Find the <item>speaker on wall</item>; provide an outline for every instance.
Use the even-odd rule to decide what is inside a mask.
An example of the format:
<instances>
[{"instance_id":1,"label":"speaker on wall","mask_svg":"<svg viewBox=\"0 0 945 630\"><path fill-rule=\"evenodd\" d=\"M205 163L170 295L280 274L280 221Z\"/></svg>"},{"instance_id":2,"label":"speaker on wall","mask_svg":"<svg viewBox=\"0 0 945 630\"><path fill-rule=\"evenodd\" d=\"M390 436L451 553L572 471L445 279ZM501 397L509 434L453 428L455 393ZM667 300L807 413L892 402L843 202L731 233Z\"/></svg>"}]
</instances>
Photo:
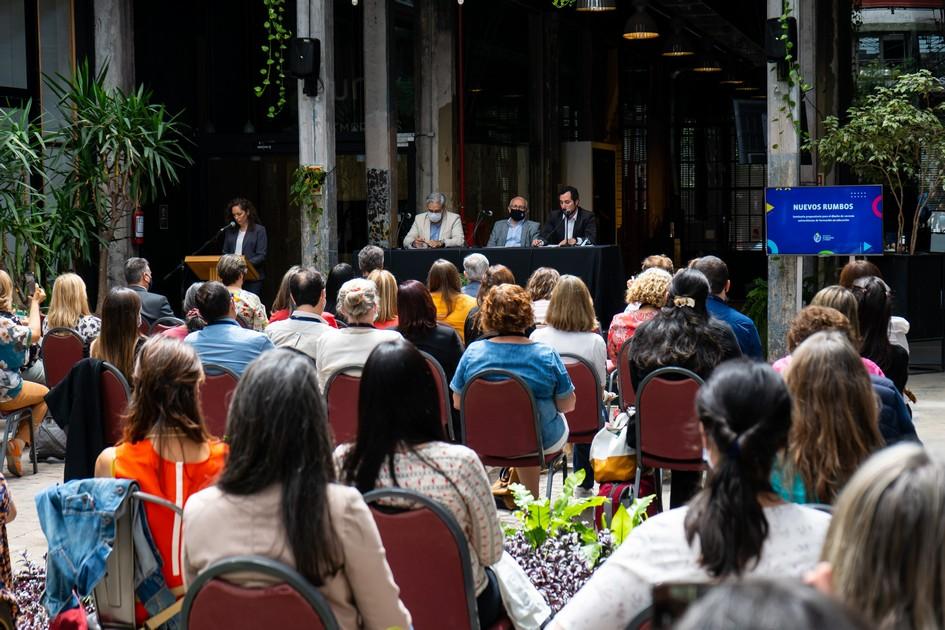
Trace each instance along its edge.
<instances>
[{"instance_id":1,"label":"speaker on wall","mask_svg":"<svg viewBox=\"0 0 945 630\"><path fill-rule=\"evenodd\" d=\"M289 42L288 58L288 76L303 80L303 92L309 96L315 96L317 92L317 83L319 78L320 60L320 40L312 38L294 38Z\"/></svg>"}]
</instances>

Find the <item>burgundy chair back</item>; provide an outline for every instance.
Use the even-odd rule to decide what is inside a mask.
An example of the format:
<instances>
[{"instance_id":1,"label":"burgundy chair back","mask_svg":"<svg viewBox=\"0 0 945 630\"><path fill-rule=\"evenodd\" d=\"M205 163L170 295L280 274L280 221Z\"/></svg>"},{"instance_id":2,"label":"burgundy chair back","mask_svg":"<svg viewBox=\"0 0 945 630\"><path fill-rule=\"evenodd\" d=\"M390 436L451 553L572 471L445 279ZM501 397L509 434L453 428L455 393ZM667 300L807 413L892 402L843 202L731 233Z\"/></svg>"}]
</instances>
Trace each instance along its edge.
<instances>
[{"instance_id":1,"label":"burgundy chair back","mask_svg":"<svg viewBox=\"0 0 945 630\"><path fill-rule=\"evenodd\" d=\"M420 351L427 362L437 386L438 400L441 411L441 418L446 434L452 439L454 439L451 420L451 397L446 375L444 370L438 361L431 355L423 351Z\"/></svg>"},{"instance_id":2,"label":"burgundy chair back","mask_svg":"<svg viewBox=\"0 0 945 630\"><path fill-rule=\"evenodd\" d=\"M479 455L484 464L495 466L527 466L544 465L546 457L541 446L538 409L532 393L522 379L513 373L503 370L486 370L476 374L466 383L461 396L461 441Z\"/></svg>"},{"instance_id":3,"label":"burgundy chair back","mask_svg":"<svg viewBox=\"0 0 945 630\"><path fill-rule=\"evenodd\" d=\"M167 330L178 327L186 322L176 317L162 317L154 322L149 331L150 336L161 334Z\"/></svg>"},{"instance_id":4,"label":"burgundy chair back","mask_svg":"<svg viewBox=\"0 0 945 630\"><path fill-rule=\"evenodd\" d=\"M257 556L240 556L216 562L200 574L188 591L183 604L182 617L183 627L193 630L276 628L288 630L336 630L339 626L327 601L318 590L293 569L271 559ZM264 575L279 582L261 587L245 587L226 580L226 576L233 573Z\"/></svg>"},{"instance_id":5,"label":"burgundy chair back","mask_svg":"<svg viewBox=\"0 0 945 630\"><path fill-rule=\"evenodd\" d=\"M584 358L574 355L562 354L561 358L575 388L576 402L575 409L565 415L567 419L569 428L568 443L590 443L602 426L601 405L602 388L596 371Z\"/></svg>"},{"instance_id":6,"label":"burgundy chair back","mask_svg":"<svg viewBox=\"0 0 945 630\"><path fill-rule=\"evenodd\" d=\"M104 439L107 446L115 445L123 436L124 422L123 417L127 410L128 402L130 398L130 387L123 374L113 365L107 362L103 362L100 377L100 390L101 412L103 417Z\"/></svg>"},{"instance_id":7,"label":"burgundy chair back","mask_svg":"<svg viewBox=\"0 0 945 630\"><path fill-rule=\"evenodd\" d=\"M359 374L363 366L346 366L334 372L329 378L326 384L325 393L327 403L328 419L334 439L334 444L338 445L355 440L358 428L358 402L361 379ZM357 375L348 372L357 371Z\"/></svg>"},{"instance_id":8,"label":"burgundy chair back","mask_svg":"<svg viewBox=\"0 0 945 630\"><path fill-rule=\"evenodd\" d=\"M222 439L225 435L228 410L239 379L238 375L231 370L223 366L212 364L204 364L205 379L200 389L201 407L209 434Z\"/></svg>"},{"instance_id":9,"label":"burgundy chair back","mask_svg":"<svg viewBox=\"0 0 945 630\"><path fill-rule=\"evenodd\" d=\"M142 317L138 329L140 334L146 336L150 335L151 325L146 319Z\"/></svg>"},{"instance_id":10,"label":"burgundy chair back","mask_svg":"<svg viewBox=\"0 0 945 630\"><path fill-rule=\"evenodd\" d=\"M416 492L402 489L387 489L369 492L363 497L371 509L387 554L387 560L400 591L401 600L410 612L415 628L446 628L465 629L478 628L478 614L467 541L458 524L450 513L434 501ZM393 500L399 505L412 506L404 509L393 509L381 506L379 502Z\"/></svg>"},{"instance_id":11,"label":"burgundy chair back","mask_svg":"<svg viewBox=\"0 0 945 630\"><path fill-rule=\"evenodd\" d=\"M63 380L75 364L84 358L85 345L83 340L76 331L68 328L57 327L50 330L42 337L41 356L45 373L47 386L51 389Z\"/></svg>"},{"instance_id":12,"label":"burgundy chair back","mask_svg":"<svg viewBox=\"0 0 945 630\"><path fill-rule=\"evenodd\" d=\"M622 345L617 357L617 381L619 397L619 407L623 412L631 405L635 403L636 398L630 374L629 355L630 345L632 341L632 337Z\"/></svg>"},{"instance_id":13,"label":"burgundy chair back","mask_svg":"<svg viewBox=\"0 0 945 630\"><path fill-rule=\"evenodd\" d=\"M703 381L698 375L686 369L675 367L667 367L655 371L648 375L640 385L637 401L637 446L638 466L683 470L702 470L704 466L702 456L703 448L695 406L695 398Z\"/></svg>"}]
</instances>

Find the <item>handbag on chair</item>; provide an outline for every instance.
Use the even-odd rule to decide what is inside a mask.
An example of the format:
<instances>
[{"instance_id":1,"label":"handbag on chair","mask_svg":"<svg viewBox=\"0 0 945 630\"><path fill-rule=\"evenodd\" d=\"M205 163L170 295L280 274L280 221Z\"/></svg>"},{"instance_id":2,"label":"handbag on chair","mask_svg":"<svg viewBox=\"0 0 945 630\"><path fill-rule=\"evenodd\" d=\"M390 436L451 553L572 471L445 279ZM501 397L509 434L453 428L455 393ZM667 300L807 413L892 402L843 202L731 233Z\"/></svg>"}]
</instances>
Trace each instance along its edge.
<instances>
[{"instance_id":1,"label":"handbag on chair","mask_svg":"<svg viewBox=\"0 0 945 630\"><path fill-rule=\"evenodd\" d=\"M514 497L509 487L513 483L521 483L515 467L508 467L500 469L499 478L492 484L492 493L498 509L515 510L515 506Z\"/></svg>"}]
</instances>

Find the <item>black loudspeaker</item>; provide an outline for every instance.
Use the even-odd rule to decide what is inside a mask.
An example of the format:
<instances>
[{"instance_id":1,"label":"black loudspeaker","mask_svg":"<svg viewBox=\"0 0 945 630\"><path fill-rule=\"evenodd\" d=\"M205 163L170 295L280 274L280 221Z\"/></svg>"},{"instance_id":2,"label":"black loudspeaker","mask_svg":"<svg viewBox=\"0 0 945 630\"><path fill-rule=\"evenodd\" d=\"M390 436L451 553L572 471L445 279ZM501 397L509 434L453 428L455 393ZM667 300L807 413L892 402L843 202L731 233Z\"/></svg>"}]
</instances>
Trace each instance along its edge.
<instances>
[{"instance_id":1,"label":"black loudspeaker","mask_svg":"<svg viewBox=\"0 0 945 630\"><path fill-rule=\"evenodd\" d=\"M293 38L289 44L287 61L288 65L288 75L304 81L303 90L306 95L315 96L317 83L319 78L320 60L320 40L311 38Z\"/></svg>"},{"instance_id":2,"label":"black loudspeaker","mask_svg":"<svg viewBox=\"0 0 945 630\"><path fill-rule=\"evenodd\" d=\"M768 62L783 62L787 53L786 42L780 38L783 32L780 18L774 18L766 20L765 45L765 51ZM798 39L797 30L797 21L793 16L787 19L787 33L788 39L793 45L791 51L792 55L795 60L799 59L797 44Z\"/></svg>"}]
</instances>

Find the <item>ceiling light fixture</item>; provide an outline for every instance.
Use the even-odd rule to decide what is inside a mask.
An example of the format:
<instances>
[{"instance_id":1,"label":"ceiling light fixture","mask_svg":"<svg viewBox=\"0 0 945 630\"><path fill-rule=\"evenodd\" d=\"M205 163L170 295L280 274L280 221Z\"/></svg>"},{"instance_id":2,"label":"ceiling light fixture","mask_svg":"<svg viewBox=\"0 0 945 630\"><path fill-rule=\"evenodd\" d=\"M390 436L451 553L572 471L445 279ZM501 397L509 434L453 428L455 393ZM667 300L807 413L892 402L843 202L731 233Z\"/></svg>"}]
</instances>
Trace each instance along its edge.
<instances>
[{"instance_id":1,"label":"ceiling light fixture","mask_svg":"<svg viewBox=\"0 0 945 630\"><path fill-rule=\"evenodd\" d=\"M616 10L616 0L577 0L576 7L576 11L581 12L607 12Z\"/></svg>"},{"instance_id":2,"label":"ceiling light fixture","mask_svg":"<svg viewBox=\"0 0 945 630\"><path fill-rule=\"evenodd\" d=\"M694 55L696 50L692 40L686 33L682 23L677 20L673 25L673 32L668 39L661 55L665 57L685 57Z\"/></svg>"},{"instance_id":3,"label":"ceiling light fixture","mask_svg":"<svg viewBox=\"0 0 945 630\"><path fill-rule=\"evenodd\" d=\"M626 21L624 29L623 38L630 40L645 40L658 38L660 35L658 27L655 20L646 10L646 2L642 0L637 0L634 4L635 10L634 14Z\"/></svg>"}]
</instances>

